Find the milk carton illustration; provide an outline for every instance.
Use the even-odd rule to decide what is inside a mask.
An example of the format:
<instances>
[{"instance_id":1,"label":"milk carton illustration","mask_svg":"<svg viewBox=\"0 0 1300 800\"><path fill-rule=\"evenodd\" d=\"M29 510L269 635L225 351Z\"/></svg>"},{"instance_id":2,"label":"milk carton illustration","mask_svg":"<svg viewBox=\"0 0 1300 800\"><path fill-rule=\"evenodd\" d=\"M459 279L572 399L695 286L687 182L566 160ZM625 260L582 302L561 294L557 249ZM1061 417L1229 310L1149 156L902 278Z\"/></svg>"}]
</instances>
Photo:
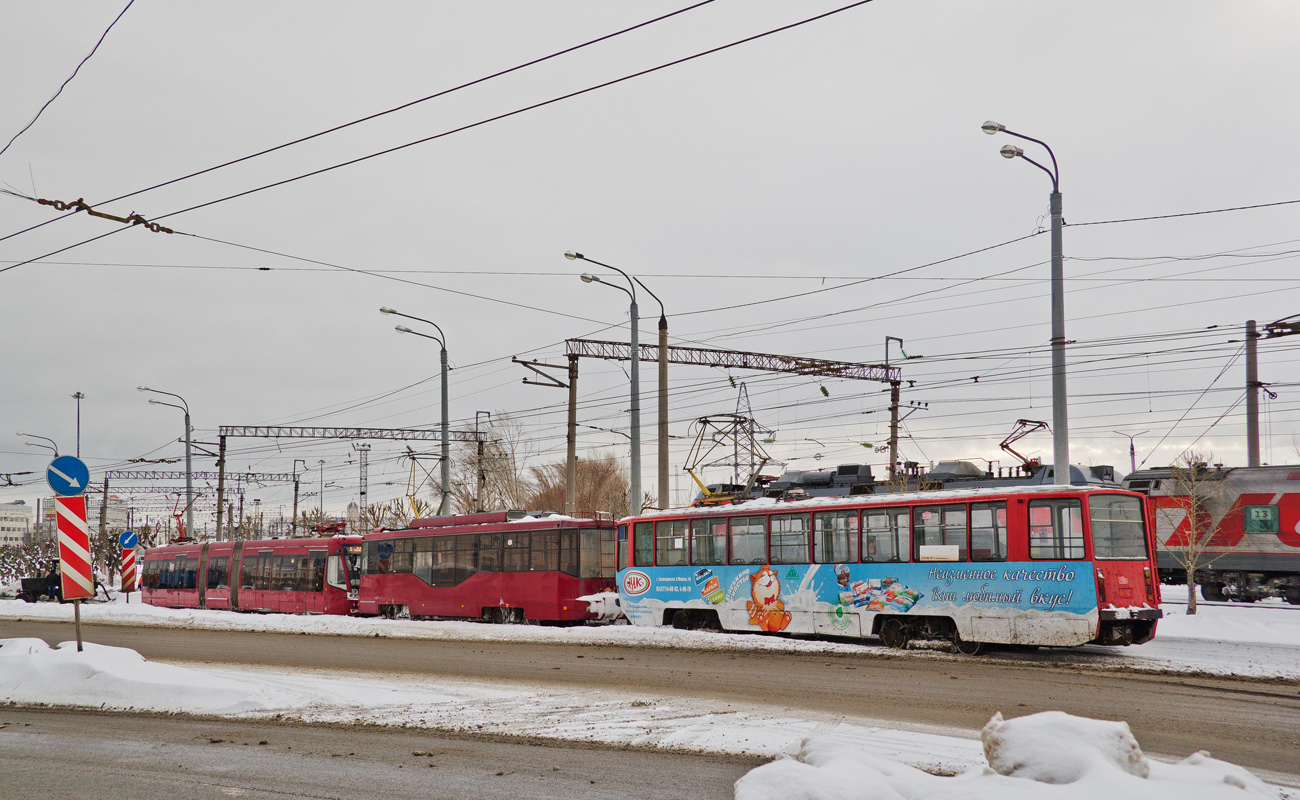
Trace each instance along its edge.
<instances>
[{"instance_id":1,"label":"milk carton illustration","mask_svg":"<svg viewBox=\"0 0 1300 800\"><path fill-rule=\"evenodd\" d=\"M725 591L721 588L719 580L710 568L702 568L695 573L694 577L695 583L700 589L701 597L711 604L721 604L725 599Z\"/></svg>"}]
</instances>

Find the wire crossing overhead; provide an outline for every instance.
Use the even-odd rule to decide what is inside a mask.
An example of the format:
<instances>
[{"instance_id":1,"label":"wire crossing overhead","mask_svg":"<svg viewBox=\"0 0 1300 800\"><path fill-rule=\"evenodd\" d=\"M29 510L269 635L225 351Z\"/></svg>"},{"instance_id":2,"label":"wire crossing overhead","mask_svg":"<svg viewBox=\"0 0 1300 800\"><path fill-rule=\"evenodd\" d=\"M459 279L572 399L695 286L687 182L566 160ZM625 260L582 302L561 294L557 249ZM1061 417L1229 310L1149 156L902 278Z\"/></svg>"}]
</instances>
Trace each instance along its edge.
<instances>
[{"instance_id":1,"label":"wire crossing overhead","mask_svg":"<svg viewBox=\"0 0 1300 800\"><path fill-rule=\"evenodd\" d=\"M668 351L668 363L716 367L730 367L813 376L876 381L887 383L900 380L901 371L898 367L852 362L843 362L795 356L768 354L729 350L676 346L669 346ZM630 343L583 339L567 339L566 344L568 356L630 361ZM657 362L659 353L658 344L639 344L639 361Z\"/></svg>"},{"instance_id":2,"label":"wire crossing overhead","mask_svg":"<svg viewBox=\"0 0 1300 800\"><path fill-rule=\"evenodd\" d=\"M219 426L219 436L226 437L351 439L369 439L415 441L438 440L441 436L441 430L425 429L345 428L261 426ZM454 441L477 442L481 434L471 431L453 431L448 432Z\"/></svg>"}]
</instances>

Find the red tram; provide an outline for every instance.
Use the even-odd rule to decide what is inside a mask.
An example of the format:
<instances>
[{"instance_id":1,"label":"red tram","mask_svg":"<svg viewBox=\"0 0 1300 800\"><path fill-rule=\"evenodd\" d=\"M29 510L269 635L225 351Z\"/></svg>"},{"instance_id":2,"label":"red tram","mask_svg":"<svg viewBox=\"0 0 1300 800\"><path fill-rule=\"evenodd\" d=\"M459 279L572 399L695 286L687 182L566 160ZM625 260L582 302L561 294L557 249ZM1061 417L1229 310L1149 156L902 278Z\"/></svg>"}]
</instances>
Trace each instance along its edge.
<instances>
[{"instance_id":1,"label":"red tram","mask_svg":"<svg viewBox=\"0 0 1300 800\"><path fill-rule=\"evenodd\" d=\"M479 619L495 622L553 621L574 622L597 618L579 597L614 590L616 533L613 521L584 520L549 514L535 516L503 511L457 516L415 519L407 529L378 531L364 536L358 613L400 617L442 617Z\"/></svg>"},{"instance_id":2,"label":"red tram","mask_svg":"<svg viewBox=\"0 0 1300 800\"><path fill-rule=\"evenodd\" d=\"M361 537L338 536L329 538L307 538L183 544L151 548L144 553L141 589L145 603L166 607L292 613L345 615L355 613L359 580L358 564L361 556Z\"/></svg>"}]
</instances>

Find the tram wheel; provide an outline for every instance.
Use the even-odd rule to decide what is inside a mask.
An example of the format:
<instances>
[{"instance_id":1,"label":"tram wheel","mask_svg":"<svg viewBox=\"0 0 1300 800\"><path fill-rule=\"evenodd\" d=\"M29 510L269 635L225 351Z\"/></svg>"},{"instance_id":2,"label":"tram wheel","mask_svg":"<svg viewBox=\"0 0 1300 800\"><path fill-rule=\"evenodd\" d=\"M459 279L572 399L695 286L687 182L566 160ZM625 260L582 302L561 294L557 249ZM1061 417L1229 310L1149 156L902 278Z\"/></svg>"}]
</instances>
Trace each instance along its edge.
<instances>
[{"instance_id":1,"label":"tram wheel","mask_svg":"<svg viewBox=\"0 0 1300 800\"><path fill-rule=\"evenodd\" d=\"M692 628L690 615L685 610L677 610L673 616L671 622L673 629L683 630L687 630Z\"/></svg>"},{"instance_id":2,"label":"tram wheel","mask_svg":"<svg viewBox=\"0 0 1300 800\"><path fill-rule=\"evenodd\" d=\"M503 611L500 607L493 607L490 612L490 621L494 624L501 624L505 621L505 617Z\"/></svg>"},{"instance_id":3,"label":"tram wheel","mask_svg":"<svg viewBox=\"0 0 1300 800\"><path fill-rule=\"evenodd\" d=\"M984 642L975 642L963 640L960 635L954 632L952 642L953 649L956 653L967 656L975 656L980 654L984 648Z\"/></svg>"},{"instance_id":4,"label":"tram wheel","mask_svg":"<svg viewBox=\"0 0 1300 800\"><path fill-rule=\"evenodd\" d=\"M908 632L901 620L891 618L883 621L879 634L882 641L887 647L898 649L905 648L909 640Z\"/></svg>"},{"instance_id":5,"label":"tram wheel","mask_svg":"<svg viewBox=\"0 0 1300 800\"><path fill-rule=\"evenodd\" d=\"M1227 600L1223 584L1216 584L1206 583L1201 586L1202 596L1206 601L1215 602L1221 602Z\"/></svg>"}]
</instances>

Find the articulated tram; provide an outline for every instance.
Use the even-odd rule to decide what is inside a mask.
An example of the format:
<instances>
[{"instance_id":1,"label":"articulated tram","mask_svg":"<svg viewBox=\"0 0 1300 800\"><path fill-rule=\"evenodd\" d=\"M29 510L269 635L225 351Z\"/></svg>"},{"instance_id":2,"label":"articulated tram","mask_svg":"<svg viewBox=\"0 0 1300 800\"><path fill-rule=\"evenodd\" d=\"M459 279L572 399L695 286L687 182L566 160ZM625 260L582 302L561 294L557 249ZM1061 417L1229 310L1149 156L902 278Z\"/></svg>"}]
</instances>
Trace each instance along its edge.
<instances>
[{"instance_id":1,"label":"articulated tram","mask_svg":"<svg viewBox=\"0 0 1300 800\"><path fill-rule=\"evenodd\" d=\"M620 523L617 579L622 609L633 624L752 632L818 634L852 637L878 636L890 647L904 647L913 639L949 640L962 653L975 654L987 643L1060 646L1137 644L1151 640L1161 614L1152 520L1143 496L1117 488L1048 485L824 498L788 502L767 498L731 505L649 512Z\"/></svg>"}]
</instances>

